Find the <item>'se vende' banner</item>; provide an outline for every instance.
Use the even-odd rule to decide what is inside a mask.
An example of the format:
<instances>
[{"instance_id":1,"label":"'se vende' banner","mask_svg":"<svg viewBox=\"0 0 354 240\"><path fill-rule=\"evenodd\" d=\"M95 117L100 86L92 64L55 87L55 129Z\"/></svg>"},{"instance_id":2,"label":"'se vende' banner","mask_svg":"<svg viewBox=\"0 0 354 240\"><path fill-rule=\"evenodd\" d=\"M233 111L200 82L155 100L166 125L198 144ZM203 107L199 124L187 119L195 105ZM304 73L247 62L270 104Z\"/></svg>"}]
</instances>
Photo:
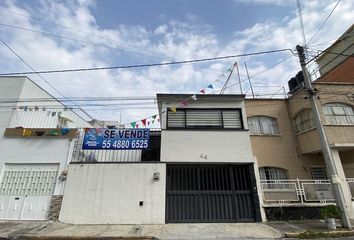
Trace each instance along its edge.
<instances>
[{"instance_id":1,"label":"'se vende' banner","mask_svg":"<svg viewBox=\"0 0 354 240\"><path fill-rule=\"evenodd\" d=\"M123 150L142 149L146 149L149 147L149 143L150 129L118 129L96 128L89 128L85 129L85 133L83 141L82 149L109 150Z\"/></svg>"}]
</instances>

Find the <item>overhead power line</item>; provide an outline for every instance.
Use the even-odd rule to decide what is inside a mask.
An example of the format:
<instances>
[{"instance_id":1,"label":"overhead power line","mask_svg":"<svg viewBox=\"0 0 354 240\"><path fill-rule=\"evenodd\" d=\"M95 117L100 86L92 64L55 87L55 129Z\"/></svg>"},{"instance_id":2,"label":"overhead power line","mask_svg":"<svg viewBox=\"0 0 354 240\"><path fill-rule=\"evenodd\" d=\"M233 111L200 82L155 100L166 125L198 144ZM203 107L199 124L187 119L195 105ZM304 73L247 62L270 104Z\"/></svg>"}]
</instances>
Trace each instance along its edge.
<instances>
[{"instance_id":1,"label":"overhead power line","mask_svg":"<svg viewBox=\"0 0 354 240\"><path fill-rule=\"evenodd\" d=\"M107 67L103 67L81 68L73 69L51 70L47 70L27 72L19 72L5 73L1 73L0 76L20 75L31 74L39 74L62 73L70 72L93 71L102 70L125 69L136 68L151 67L160 66L175 65L193 63L211 61L227 59L240 57L260 55L274 53L289 51L292 53L294 52L290 49L278 49L274 50L264 51L241 54L232 55L206 58L187 60L169 62L159 63L144 64L130 65L115 66Z\"/></svg>"},{"instance_id":2,"label":"overhead power line","mask_svg":"<svg viewBox=\"0 0 354 240\"><path fill-rule=\"evenodd\" d=\"M329 14L324 21L320 26L313 36L312 37L307 43L306 46L310 44L310 43L316 36L320 31L327 21L332 14L335 10L339 4L341 0L338 0L337 2Z\"/></svg>"},{"instance_id":3,"label":"overhead power line","mask_svg":"<svg viewBox=\"0 0 354 240\"><path fill-rule=\"evenodd\" d=\"M65 97L62 93L51 84L42 76L38 73L36 73L35 69L31 66L22 58L7 44L0 38L0 40L15 56L19 59L28 67L34 72L44 81L53 89L62 97L70 101L70 100ZM90 118L93 119L93 117L89 115L89 114L82 109L81 109L84 114ZM71 103L75 104L74 102Z\"/></svg>"}]
</instances>

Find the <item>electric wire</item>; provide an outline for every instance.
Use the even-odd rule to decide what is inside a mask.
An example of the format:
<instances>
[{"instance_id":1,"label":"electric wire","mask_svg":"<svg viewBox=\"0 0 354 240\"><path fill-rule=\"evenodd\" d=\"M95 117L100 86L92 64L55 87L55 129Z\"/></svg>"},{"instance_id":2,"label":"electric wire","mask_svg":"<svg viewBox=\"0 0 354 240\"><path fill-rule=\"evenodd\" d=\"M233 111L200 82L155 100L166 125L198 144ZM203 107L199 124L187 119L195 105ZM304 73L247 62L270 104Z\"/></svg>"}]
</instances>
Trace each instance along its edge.
<instances>
[{"instance_id":1,"label":"electric wire","mask_svg":"<svg viewBox=\"0 0 354 240\"><path fill-rule=\"evenodd\" d=\"M144 64L128 65L104 67L78 68L74 69L51 70L46 70L27 72L19 72L5 73L1 73L0 76L22 75L29 74L46 74L57 73L76 72L89 71L106 70L121 69L140 68L149 67L162 66L175 65L192 63L205 62L210 61L221 60L235 58L249 56L254 56L268 54L289 51L293 53L292 49L280 49L248 53L231 55L196 59L177 61L157 63Z\"/></svg>"},{"instance_id":2,"label":"electric wire","mask_svg":"<svg viewBox=\"0 0 354 240\"><path fill-rule=\"evenodd\" d=\"M313 36L312 37L306 44L305 46L309 45L311 42L316 36L320 31L324 25L325 25L327 21L335 10L339 4L341 0L338 0L335 5L334 7L324 21L320 26Z\"/></svg>"},{"instance_id":3,"label":"electric wire","mask_svg":"<svg viewBox=\"0 0 354 240\"><path fill-rule=\"evenodd\" d=\"M34 72L36 72L36 70L30 65L21 57L7 44L0 38L0 40L15 56L19 59L28 67ZM51 84L42 76L38 73L35 74L38 76L44 81L53 89L61 96L65 99L67 99L62 93ZM87 116L93 120L92 116L91 116L86 112L82 109L82 112ZM69 98L68 100L70 101Z\"/></svg>"}]
</instances>

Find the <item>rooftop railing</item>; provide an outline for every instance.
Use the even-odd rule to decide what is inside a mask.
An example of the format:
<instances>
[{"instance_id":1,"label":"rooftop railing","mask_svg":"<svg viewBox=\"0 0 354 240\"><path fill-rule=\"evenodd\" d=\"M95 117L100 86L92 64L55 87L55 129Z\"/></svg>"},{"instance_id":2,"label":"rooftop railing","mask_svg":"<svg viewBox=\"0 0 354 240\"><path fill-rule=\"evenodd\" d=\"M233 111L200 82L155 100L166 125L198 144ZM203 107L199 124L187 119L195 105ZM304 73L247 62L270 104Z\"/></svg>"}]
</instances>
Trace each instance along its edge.
<instances>
[{"instance_id":1,"label":"rooftop railing","mask_svg":"<svg viewBox=\"0 0 354 240\"><path fill-rule=\"evenodd\" d=\"M11 120L9 124L9 128L20 128L18 127L27 128L71 128L86 127L90 127L90 124L81 117L80 116L82 113L80 109L75 109L63 107L59 107L29 106L22 106L13 109Z\"/></svg>"}]
</instances>

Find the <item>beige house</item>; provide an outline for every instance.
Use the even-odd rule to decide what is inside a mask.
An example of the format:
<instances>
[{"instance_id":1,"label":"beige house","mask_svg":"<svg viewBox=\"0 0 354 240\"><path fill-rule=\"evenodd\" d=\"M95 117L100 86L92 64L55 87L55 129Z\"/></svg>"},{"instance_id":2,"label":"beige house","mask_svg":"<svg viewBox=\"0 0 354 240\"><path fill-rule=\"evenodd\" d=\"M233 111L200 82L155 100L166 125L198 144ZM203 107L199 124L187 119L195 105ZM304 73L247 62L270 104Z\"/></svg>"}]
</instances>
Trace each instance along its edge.
<instances>
[{"instance_id":1,"label":"beige house","mask_svg":"<svg viewBox=\"0 0 354 240\"><path fill-rule=\"evenodd\" d=\"M291 93L287 99L246 99L245 104L253 154L257 160L263 193L264 206L277 206L312 205L316 206L333 201L333 196L321 149L319 136L315 126L313 116L303 82L298 81L295 87L290 85L290 79L289 84ZM322 53L318 60L321 77L312 84L318 92L317 105L321 114L321 118L331 148L331 152L340 176L341 183L344 189L350 215L354 218L354 213L351 201L354 183L354 87L353 60L350 56L354 54L353 26L338 39L335 43Z\"/></svg>"}]
</instances>

